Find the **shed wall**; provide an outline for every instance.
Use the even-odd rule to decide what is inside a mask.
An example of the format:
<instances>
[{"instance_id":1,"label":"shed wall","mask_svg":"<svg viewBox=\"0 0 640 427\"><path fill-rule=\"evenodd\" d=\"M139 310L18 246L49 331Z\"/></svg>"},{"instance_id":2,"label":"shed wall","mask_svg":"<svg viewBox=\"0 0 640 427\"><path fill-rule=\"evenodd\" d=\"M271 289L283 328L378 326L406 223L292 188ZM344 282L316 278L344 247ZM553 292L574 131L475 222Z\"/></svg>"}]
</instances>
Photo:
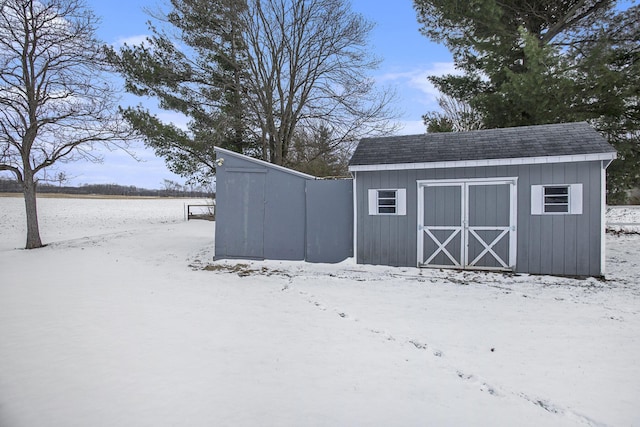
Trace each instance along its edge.
<instances>
[{"instance_id":1,"label":"shed wall","mask_svg":"<svg viewBox=\"0 0 640 427\"><path fill-rule=\"evenodd\" d=\"M305 179L272 169L268 169L267 175L265 197L264 242L264 258L268 259L295 260L305 260L305 215L306 211L305 200Z\"/></svg>"},{"instance_id":2,"label":"shed wall","mask_svg":"<svg viewBox=\"0 0 640 427\"><path fill-rule=\"evenodd\" d=\"M266 171L257 169L241 173L233 172L219 172L216 196L216 227L215 254L226 257L242 257L259 259L264 257L264 234L263 229L260 225L264 220L264 200L266 176Z\"/></svg>"},{"instance_id":3,"label":"shed wall","mask_svg":"<svg viewBox=\"0 0 640 427\"><path fill-rule=\"evenodd\" d=\"M356 258L358 263L400 266L415 266L417 261L417 180L510 177L517 177L517 252L516 271L538 274L575 275L600 275L602 271L600 263L601 235L601 161L589 162L437 169L355 172L357 200ZM570 184L583 183L583 213L579 215L531 215L531 185ZM386 216L368 215L367 189L381 189L386 188L407 188L407 216Z\"/></svg>"},{"instance_id":4,"label":"shed wall","mask_svg":"<svg viewBox=\"0 0 640 427\"><path fill-rule=\"evenodd\" d=\"M305 179L276 169L263 166L242 158L228 155L224 157L224 166L217 169L216 204L216 225L215 254L216 258L243 258L303 260L305 256Z\"/></svg>"},{"instance_id":5,"label":"shed wall","mask_svg":"<svg viewBox=\"0 0 640 427\"><path fill-rule=\"evenodd\" d=\"M236 153L220 150L217 157L225 159L217 169L215 258L302 260L313 262L339 262L353 255L353 180L317 180L310 176L254 160Z\"/></svg>"},{"instance_id":6,"label":"shed wall","mask_svg":"<svg viewBox=\"0 0 640 427\"><path fill-rule=\"evenodd\" d=\"M306 260L310 262L318 262L333 263L342 261L347 258L353 256L353 185L352 180L310 180L306 182L306 227L307 231L306 252Z\"/></svg>"}]
</instances>

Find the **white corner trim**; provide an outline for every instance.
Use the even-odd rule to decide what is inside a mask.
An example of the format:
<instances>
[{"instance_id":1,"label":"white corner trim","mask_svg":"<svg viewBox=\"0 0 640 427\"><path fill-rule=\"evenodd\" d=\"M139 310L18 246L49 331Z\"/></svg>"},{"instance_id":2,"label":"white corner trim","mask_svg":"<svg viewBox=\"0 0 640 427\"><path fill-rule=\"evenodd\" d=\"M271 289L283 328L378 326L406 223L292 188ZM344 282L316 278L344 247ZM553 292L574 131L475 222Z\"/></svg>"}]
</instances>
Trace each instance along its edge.
<instances>
[{"instance_id":1,"label":"white corner trim","mask_svg":"<svg viewBox=\"0 0 640 427\"><path fill-rule=\"evenodd\" d=\"M357 205L358 207L357 188L357 173L352 173L353 178L352 182L353 188L353 229L352 233L353 245L353 257L357 265L358 261L357 243L358 237L358 212Z\"/></svg>"},{"instance_id":2,"label":"white corner trim","mask_svg":"<svg viewBox=\"0 0 640 427\"><path fill-rule=\"evenodd\" d=\"M437 162L408 163L390 164L360 165L349 166L349 172L362 171L406 170L469 167L498 166L535 164L580 162L610 160L616 159L616 153L597 153L593 154L588 154L557 156L510 158L472 160L447 161Z\"/></svg>"},{"instance_id":3,"label":"white corner trim","mask_svg":"<svg viewBox=\"0 0 640 427\"><path fill-rule=\"evenodd\" d=\"M511 206L510 213L510 223L511 227L509 247L509 267L515 272L517 268L517 249L518 217L518 178L514 177L510 187L510 202Z\"/></svg>"},{"instance_id":4,"label":"white corner trim","mask_svg":"<svg viewBox=\"0 0 640 427\"><path fill-rule=\"evenodd\" d=\"M604 277L606 273L606 208L607 210L606 199L607 190L606 181L606 169L608 168L615 158L611 159L606 159L601 162L601 197L600 201L601 205L601 215L600 219L601 223L601 238L600 261L600 265L601 275Z\"/></svg>"},{"instance_id":5,"label":"white corner trim","mask_svg":"<svg viewBox=\"0 0 640 427\"><path fill-rule=\"evenodd\" d=\"M306 179L318 179L317 177L300 172L278 165L271 163L258 159L253 158L233 151L221 148L216 146L214 148L216 152L220 152L226 156L230 156L242 159L251 162L258 164L258 165L274 169L279 171L297 176Z\"/></svg>"},{"instance_id":6,"label":"white corner trim","mask_svg":"<svg viewBox=\"0 0 640 427\"><path fill-rule=\"evenodd\" d=\"M600 220L601 231L600 264L600 274L604 277L606 273L606 169L612 161L610 161L607 163L603 160L601 164L601 197L600 201L601 207Z\"/></svg>"}]
</instances>

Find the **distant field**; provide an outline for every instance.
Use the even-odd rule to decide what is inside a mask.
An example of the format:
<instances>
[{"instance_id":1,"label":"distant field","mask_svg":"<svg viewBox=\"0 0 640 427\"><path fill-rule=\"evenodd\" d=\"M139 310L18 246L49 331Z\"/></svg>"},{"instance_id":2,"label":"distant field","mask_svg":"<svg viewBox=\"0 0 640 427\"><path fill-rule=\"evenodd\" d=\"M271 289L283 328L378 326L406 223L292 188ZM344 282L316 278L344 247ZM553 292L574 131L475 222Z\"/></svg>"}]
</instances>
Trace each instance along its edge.
<instances>
[{"instance_id":1,"label":"distant field","mask_svg":"<svg viewBox=\"0 0 640 427\"><path fill-rule=\"evenodd\" d=\"M37 198L61 198L66 199L70 198L75 199L182 199L183 197L170 197L148 196L135 196L113 195L89 194L69 194L47 193L38 193ZM23 197L22 193L4 193L0 192L0 197ZM191 197L184 197L186 199Z\"/></svg>"},{"instance_id":2,"label":"distant field","mask_svg":"<svg viewBox=\"0 0 640 427\"><path fill-rule=\"evenodd\" d=\"M185 221L185 206L189 204L206 204L208 200L197 198L170 198L103 196L84 197L52 194L38 199L38 216L42 241L48 243L60 240L78 238L104 233L119 232L133 228ZM4 248L15 248L23 245L26 234L25 210L21 195L0 194L0 209L0 251ZM64 196L62 197L46 197L48 196Z\"/></svg>"}]
</instances>

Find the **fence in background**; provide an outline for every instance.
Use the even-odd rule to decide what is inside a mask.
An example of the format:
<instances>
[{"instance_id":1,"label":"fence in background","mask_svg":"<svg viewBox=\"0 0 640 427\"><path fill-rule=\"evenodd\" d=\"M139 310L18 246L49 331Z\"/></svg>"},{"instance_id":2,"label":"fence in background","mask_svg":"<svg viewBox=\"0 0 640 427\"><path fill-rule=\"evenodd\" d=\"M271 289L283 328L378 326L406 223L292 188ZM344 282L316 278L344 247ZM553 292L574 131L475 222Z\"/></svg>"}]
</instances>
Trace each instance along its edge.
<instances>
[{"instance_id":1,"label":"fence in background","mask_svg":"<svg viewBox=\"0 0 640 427\"><path fill-rule=\"evenodd\" d=\"M640 205L621 205L617 206L607 206L607 217L606 226L607 230L616 231L633 231L635 232L640 231ZM617 218L612 220L610 217ZM618 213L615 211L621 211Z\"/></svg>"},{"instance_id":2,"label":"fence in background","mask_svg":"<svg viewBox=\"0 0 640 427\"><path fill-rule=\"evenodd\" d=\"M200 219L212 221L215 221L215 205L203 204L196 204L192 205L185 205L185 220L187 221L193 219Z\"/></svg>"}]
</instances>

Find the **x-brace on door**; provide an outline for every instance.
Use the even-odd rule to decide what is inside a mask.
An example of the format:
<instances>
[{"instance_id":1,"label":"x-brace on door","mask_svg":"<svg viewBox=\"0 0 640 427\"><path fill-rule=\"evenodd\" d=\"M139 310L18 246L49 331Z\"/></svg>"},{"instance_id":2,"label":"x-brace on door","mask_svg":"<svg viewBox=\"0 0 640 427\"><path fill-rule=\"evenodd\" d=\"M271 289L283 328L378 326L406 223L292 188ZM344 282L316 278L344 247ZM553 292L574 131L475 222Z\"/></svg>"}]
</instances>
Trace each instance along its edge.
<instances>
[{"instance_id":1,"label":"x-brace on door","mask_svg":"<svg viewBox=\"0 0 640 427\"><path fill-rule=\"evenodd\" d=\"M418 267L441 267L471 269L514 270L516 257L516 224L517 178L502 178L498 179L442 180L418 181Z\"/></svg>"}]
</instances>

